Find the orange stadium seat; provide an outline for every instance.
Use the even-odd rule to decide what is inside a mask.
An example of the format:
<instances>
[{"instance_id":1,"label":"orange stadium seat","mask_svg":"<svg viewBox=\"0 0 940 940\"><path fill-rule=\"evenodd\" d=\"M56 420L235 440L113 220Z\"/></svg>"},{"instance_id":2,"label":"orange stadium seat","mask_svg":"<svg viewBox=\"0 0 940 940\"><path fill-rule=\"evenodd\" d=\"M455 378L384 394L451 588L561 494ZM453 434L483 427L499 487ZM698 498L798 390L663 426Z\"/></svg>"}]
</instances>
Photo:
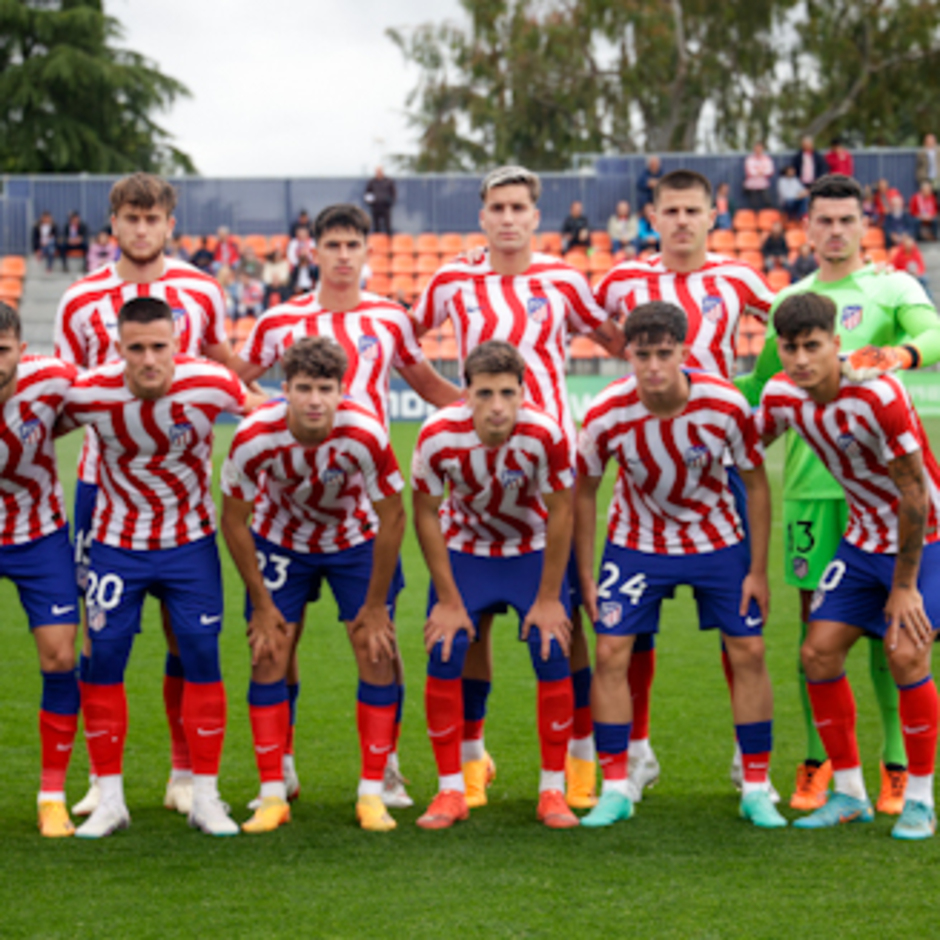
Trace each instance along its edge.
<instances>
[{"instance_id":1,"label":"orange stadium seat","mask_svg":"<svg viewBox=\"0 0 940 940\"><path fill-rule=\"evenodd\" d=\"M412 235L405 233L400 233L393 236L391 240L391 250L392 254L414 254L415 250L414 239Z\"/></svg>"},{"instance_id":2,"label":"orange stadium seat","mask_svg":"<svg viewBox=\"0 0 940 940\"><path fill-rule=\"evenodd\" d=\"M739 260L749 265L757 271L763 271L763 257L759 251L750 250L740 251L738 256Z\"/></svg>"},{"instance_id":3,"label":"orange stadium seat","mask_svg":"<svg viewBox=\"0 0 940 940\"><path fill-rule=\"evenodd\" d=\"M429 254L440 253L440 241L438 236L434 233L423 233L418 236L415 245L416 250L418 254Z\"/></svg>"},{"instance_id":4,"label":"orange stadium seat","mask_svg":"<svg viewBox=\"0 0 940 940\"><path fill-rule=\"evenodd\" d=\"M440 257L437 253L419 254L416 263L415 270L421 274L434 274L440 266Z\"/></svg>"},{"instance_id":5,"label":"orange stadium seat","mask_svg":"<svg viewBox=\"0 0 940 940\"><path fill-rule=\"evenodd\" d=\"M22 281L17 278L3 278L0 282L0 298L6 299L11 298L18 301L22 296L23 290L23 286Z\"/></svg>"},{"instance_id":6,"label":"orange stadium seat","mask_svg":"<svg viewBox=\"0 0 940 940\"><path fill-rule=\"evenodd\" d=\"M872 226L866 230L861 243L863 248L884 248L885 244L884 231L879 228ZM0 268L0 274L3 273L2 268Z\"/></svg>"},{"instance_id":7,"label":"orange stadium seat","mask_svg":"<svg viewBox=\"0 0 940 940\"><path fill-rule=\"evenodd\" d=\"M258 234L250 234L242 237L242 247L251 247L258 257L262 257L268 254L268 240L266 236Z\"/></svg>"},{"instance_id":8,"label":"orange stadium seat","mask_svg":"<svg viewBox=\"0 0 940 940\"><path fill-rule=\"evenodd\" d=\"M387 274L390 270L390 262L388 253L380 252L382 253L370 253L368 262L373 274Z\"/></svg>"},{"instance_id":9,"label":"orange stadium seat","mask_svg":"<svg viewBox=\"0 0 940 940\"><path fill-rule=\"evenodd\" d=\"M759 250L761 245L762 239L759 233L755 230L743 230L735 233L735 247L739 252L748 251Z\"/></svg>"},{"instance_id":10,"label":"orange stadium seat","mask_svg":"<svg viewBox=\"0 0 940 940\"><path fill-rule=\"evenodd\" d=\"M784 269L778 268L774 268L768 274L768 281L772 289L777 292L788 286L791 282L791 277L789 272Z\"/></svg>"},{"instance_id":11,"label":"orange stadium seat","mask_svg":"<svg viewBox=\"0 0 940 940\"><path fill-rule=\"evenodd\" d=\"M428 332L420 338L419 343L425 356L429 360L437 360L439 357L440 338L438 332L433 330Z\"/></svg>"},{"instance_id":12,"label":"orange stadium seat","mask_svg":"<svg viewBox=\"0 0 940 940\"><path fill-rule=\"evenodd\" d=\"M415 291L418 296L422 294L432 279L432 274L426 273L418 274L415 279Z\"/></svg>"},{"instance_id":13,"label":"orange stadium seat","mask_svg":"<svg viewBox=\"0 0 940 940\"><path fill-rule=\"evenodd\" d=\"M214 252L218 244L218 238L214 235L208 235L206 238L206 246L208 250Z\"/></svg>"},{"instance_id":14,"label":"orange stadium seat","mask_svg":"<svg viewBox=\"0 0 940 940\"><path fill-rule=\"evenodd\" d=\"M25 276L26 272L26 266L25 259L20 256L9 255L0 259L0 278L14 278L22 280Z\"/></svg>"},{"instance_id":15,"label":"orange stadium seat","mask_svg":"<svg viewBox=\"0 0 940 940\"><path fill-rule=\"evenodd\" d=\"M576 251L570 251L564 256L564 260L572 267L583 274L588 274L588 258L586 252Z\"/></svg>"},{"instance_id":16,"label":"orange stadium seat","mask_svg":"<svg viewBox=\"0 0 940 940\"><path fill-rule=\"evenodd\" d=\"M600 230L596 231L592 231L590 237L591 245L594 249L603 251L610 252L612 246L610 237L607 231Z\"/></svg>"},{"instance_id":17,"label":"orange stadium seat","mask_svg":"<svg viewBox=\"0 0 940 940\"><path fill-rule=\"evenodd\" d=\"M378 252L388 254L390 251L390 237L385 233L371 233L367 240L369 248L374 252Z\"/></svg>"},{"instance_id":18,"label":"orange stadium seat","mask_svg":"<svg viewBox=\"0 0 940 940\"><path fill-rule=\"evenodd\" d=\"M182 235L180 238L180 245L190 255L194 253L197 249L199 241L197 238L189 235Z\"/></svg>"},{"instance_id":19,"label":"orange stadium seat","mask_svg":"<svg viewBox=\"0 0 940 940\"><path fill-rule=\"evenodd\" d=\"M464 235L457 233L447 233L440 236L439 243L439 251L448 259L460 253L464 250Z\"/></svg>"},{"instance_id":20,"label":"orange stadium seat","mask_svg":"<svg viewBox=\"0 0 940 940\"><path fill-rule=\"evenodd\" d=\"M571 359L593 359L599 357L600 347L589 338L584 336L577 336L572 339L569 349Z\"/></svg>"},{"instance_id":21,"label":"orange stadium seat","mask_svg":"<svg viewBox=\"0 0 940 940\"><path fill-rule=\"evenodd\" d=\"M481 232L474 232L468 234L465 239L465 248L469 251L475 248L485 248L487 245L487 240L485 235Z\"/></svg>"},{"instance_id":22,"label":"orange stadium seat","mask_svg":"<svg viewBox=\"0 0 940 940\"><path fill-rule=\"evenodd\" d=\"M251 332L256 322L254 316L245 316L235 321L233 335L236 344L244 344Z\"/></svg>"},{"instance_id":23,"label":"orange stadium seat","mask_svg":"<svg viewBox=\"0 0 940 940\"><path fill-rule=\"evenodd\" d=\"M392 256L391 271L394 274L405 274L410 275L414 273L415 267L415 260L413 254L395 254Z\"/></svg>"},{"instance_id":24,"label":"orange stadium seat","mask_svg":"<svg viewBox=\"0 0 940 940\"><path fill-rule=\"evenodd\" d=\"M442 337L440 344L438 355L438 359L442 361L453 361L458 359L458 347L456 339L452 337Z\"/></svg>"},{"instance_id":25,"label":"orange stadium seat","mask_svg":"<svg viewBox=\"0 0 940 940\"><path fill-rule=\"evenodd\" d=\"M399 273L394 276L391 281L389 295L394 298L401 291L406 298L412 298L415 294L415 279L413 275Z\"/></svg>"},{"instance_id":26,"label":"orange stadium seat","mask_svg":"<svg viewBox=\"0 0 940 940\"><path fill-rule=\"evenodd\" d=\"M805 231L801 228L797 229L791 229L785 232L785 238L788 249L797 250L805 243L806 239Z\"/></svg>"},{"instance_id":27,"label":"orange stadium seat","mask_svg":"<svg viewBox=\"0 0 940 940\"><path fill-rule=\"evenodd\" d=\"M757 215L753 210L747 209L739 209L734 214L732 221L732 226L735 231L756 231L758 227L757 222Z\"/></svg>"},{"instance_id":28,"label":"orange stadium seat","mask_svg":"<svg viewBox=\"0 0 940 940\"><path fill-rule=\"evenodd\" d=\"M708 240L708 244L709 250L724 253L735 251L735 236L733 232L729 230L715 230L710 233Z\"/></svg>"},{"instance_id":29,"label":"orange stadium seat","mask_svg":"<svg viewBox=\"0 0 940 940\"><path fill-rule=\"evenodd\" d=\"M541 234L541 251L550 254L561 255L561 234L553 232L546 232Z\"/></svg>"},{"instance_id":30,"label":"orange stadium seat","mask_svg":"<svg viewBox=\"0 0 940 940\"><path fill-rule=\"evenodd\" d=\"M269 237L268 241L269 245L269 248L272 252L278 248L285 252L290 241L289 235L285 234L277 234Z\"/></svg>"},{"instance_id":31,"label":"orange stadium seat","mask_svg":"<svg viewBox=\"0 0 940 940\"><path fill-rule=\"evenodd\" d=\"M232 338L234 331L234 326L235 320L230 316L226 315L224 319L224 326L225 332L227 337Z\"/></svg>"},{"instance_id":32,"label":"orange stadium seat","mask_svg":"<svg viewBox=\"0 0 940 940\"><path fill-rule=\"evenodd\" d=\"M599 273L603 274L610 270L613 265L613 260L611 255L608 251L596 250L588 256L588 271L591 273Z\"/></svg>"},{"instance_id":33,"label":"orange stadium seat","mask_svg":"<svg viewBox=\"0 0 940 940\"><path fill-rule=\"evenodd\" d=\"M374 274L367 282L366 288L368 292L386 296L390 293L390 282L389 277L385 274Z\"/></svg>"},{"instance_id":34,"label":"orange stadium seat","mask_svg":"<svg viewBox=\"0 0 940 940\"><path fill-rule=\"evenodd\" d=\"M775 222L782 221L780 211L776 209L763 209L759 211L757 218L757 227L759 231L766 232L770 230Z\"/></svg>"}]
</instances>

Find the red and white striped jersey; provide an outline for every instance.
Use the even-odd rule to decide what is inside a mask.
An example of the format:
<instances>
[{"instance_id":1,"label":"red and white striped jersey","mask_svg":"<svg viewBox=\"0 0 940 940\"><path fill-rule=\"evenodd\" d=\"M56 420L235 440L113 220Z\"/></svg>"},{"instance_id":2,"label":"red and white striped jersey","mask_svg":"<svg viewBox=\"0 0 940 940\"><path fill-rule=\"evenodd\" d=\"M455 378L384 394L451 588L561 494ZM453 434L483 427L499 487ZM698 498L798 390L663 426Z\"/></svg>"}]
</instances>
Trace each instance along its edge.
<instances>
[{"instance_id":1,"label":"red and white striped jersey","mask_svg":"<svg viewBox=\"0 0 940 940\"><path fill-rule=\"evenodd\" d=\"M574 484L568 444L558 422L540 408L527 404L520 407L513 432L503 445L491 448L483 445L474 428L471 409L465 402L457 402L440 410L426 420L419 434L412 462L412 487L434 497L449 493L440 510L442 531L450 549L480 556L499 557L516 556L545 548L547 512L542 495L568 489Z\"/></svg>"},{"instance_id":2,"label":"red and white striped jersey","mask_svg":"<svg viewBox=\"0 0 940 940\"><path fill-rule=\"evenodd\" d=\"M849 507L849 517L844 539L868 553L896 553L898 549L898 517L899 493L888 472L888 463L904 455L921 450L929 502L926 544L940 540L940 471L907 391L896 378L888 375L858 384L843 378L836 399L824 405L817 404L781 372L767 383L763 391L757 421L759 431L765 436L776 437L792 427L812 448L844 490Z\"/></svg>"},{"instance_id":3,"label":"red and white striped jersey","mask_svg":"<svg viewBox=\"0 0 940 940\"><path fill-rule=\"evenodd\" d=\"M7 546L26 543L52 533L67 523L63 494L58 477L53 435L53 428L65 404L66 396L78 373L73 366L48 357L24 357L18 365L15 391L3 405L0 417L0 545Z\"/></svg>"},{"instance_id":4,"label":"red and white striped jersey","mask_svg":"<svg viewBox=\"0 0 940 940\"><path fill-rule=\"evenodd\" d=\"M118 337L117 316L122 306L131 299L149 296L165 300L173 310L175 332L179 340L180 355L203 356L206 347L227 341L225 326L226 305L224 292L216 280L186 262L166 257L162 276L149 283L126 282L117 275L115 263L108 264L74 283L64 294L57 311L54 328L54 348L56 356L83 369L92 369L119 358L116 345ZM97 461L96 444L91 434L86 434L78 471L79 479L87 483L97 483Z\"/></svg>"},{"instance_id":5,"label":"red and white striped jersey","mask_svg":"<svg viewBox=\"0 0 940 940\"><path fill-rule=\"evenodd\" d=\"M706 553L740 543L745 533L731 493L723 460L726 451L741 470L752 470L763 463L763 452L747 399L728 381L706 373L689 372L690 397L683 411L671 419L659 419L641 403L634 375L613 382L595 398L583 422L578 449L578 472L593 477L602 477L608 459L616 459L619 469L608 516L608 538L614 545L649 553L679 555Z\"/></svg>"},{"instance_id":6,"label":"red and white striped jersey","mask_svg":"<svg viewBox=\"0 0 940 940\"><path fill-rule=\"evenodd\" d=\"M222 471L222 491L231 497L254 503L252 529L264 538L296 552L335 553L373 540L380 526L371 504L403 491L404 483L385 428L371 411L346 398L335 411L333 429L321 444L309 447L296 440L287 426L287 402L282 399L264 404L240 424Z\"/></svg>"},{"instance_id":7,"label":"red and white striped jersey","mask_svg":"<svg viewBox=\"0 0 940 940\"><path fill-rule=\"evenodd\" d=\"M377 414L385 427L389 426L388 402L391 370L418 364L425 358L416 338L413 321L401 306L376 295L364 293L360 304L353 311L337 312L322 308L315 293L308 293L271 309L259 318L239 355L244 361L267 369L280 360L289 346L299 337L324 335L338 342L347 354L349 365L344 378L344 391L355 401Z\"/></svg>"},{"instance_id":8,"label":"red and white striped jersey","mask_svg":"<svg viewBox=\"0 0 940 940\"><path fill-rule=\"evenodd\" d=\"M749 312L766 323L774 293L763 276L745 263L709 252L704 266L689 273L676 273L665 267L659 254L648 259L627 261L615 266L603 279L596 291L597 301L613 317L620 320L641 304L656 300L668 301L682 307L689 319L687 341L692 348L686 362L688 367L731 378L735 356L735 341L740 318Z\"/></svg>"},{"instance_id":9,"label":"red and white striped jersey","mask_svg":"<svg viewBox=\"0 0 940 940\"><path fill-rule=\"evenodd\" d=\"M95 540L114 547L135 550L162 549L180 546L215 533L215 506L210 490L213 423L221 412L243 415L246 395L244 386L231 370L210 361L178 355L170 391L156 400L144 400L133 395L124 381L124 361L111 362L79 377L69 393L63 417L67 424L91 426L100 441L99 485L92 528Z\"/></svg>"},{"instance_id":10,"label":"red and white striped jersey","mask_svg":"<svg viewBox=\"0 0 940 940\"><path fill-rule=\"evenodd\" d=\"M439 328L449 317L454 325L461 365L471 350L483 342L494 339L509 342L518 349L526 363L525 381L527 398L558 421L568 436L573 457L575 427L568 400L565 377L565 348L569 329L577 333L591 333L609 318L595 302L588 283L580 273L561 260L546 254L536 253L528 270L519 276L503 276L493 272L488 259L480 263L454 262L444 265L434 276L412 311L419 324L428 329Z\"/></svg>"}]
</instances>

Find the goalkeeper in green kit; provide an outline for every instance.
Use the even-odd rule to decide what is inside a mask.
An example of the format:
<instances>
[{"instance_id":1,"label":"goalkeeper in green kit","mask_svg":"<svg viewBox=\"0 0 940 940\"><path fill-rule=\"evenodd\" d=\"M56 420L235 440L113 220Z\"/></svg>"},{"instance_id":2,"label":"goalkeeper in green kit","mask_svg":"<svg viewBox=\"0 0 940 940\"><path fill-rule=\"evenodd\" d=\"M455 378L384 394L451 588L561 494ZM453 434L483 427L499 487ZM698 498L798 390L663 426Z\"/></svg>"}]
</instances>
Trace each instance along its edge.
<instances>
[{"instance_id":1,"label":"goalkeeper in green kit","mask_svg":"<svg viewBox=\"0 0 940 940\"><path fill-rule=\"evenodd\" d=\"M837 307L836 329L844 356L843 372L850 380L861 380L895 369L913 369L940 362L940 319L921 285L905 272L883 272L862 260L860 248L865 229L861 188L853 178L830 174L819 179L810 189L807 234L820 264L818 271L779 292L771 309L771 317L785 296L808 291L831 298ZM841 488L805 443L791 432L787 435L784 478L785 580L801 590L801 642L805 636L812 596L845 531L848 510ZM885 734L878 812L901 813L908 766L898 715L898 693L886 662L881 639L870 640L870 665ZM813 721L803 672L800 666L800 688L808 735L807 760L798 768L796 788L790 806L810 811L824 805L832 771ZM735 380L753 406L758 404L763 385L781 369L772 321L754 371Z\"/></svg>"}]
</instances>

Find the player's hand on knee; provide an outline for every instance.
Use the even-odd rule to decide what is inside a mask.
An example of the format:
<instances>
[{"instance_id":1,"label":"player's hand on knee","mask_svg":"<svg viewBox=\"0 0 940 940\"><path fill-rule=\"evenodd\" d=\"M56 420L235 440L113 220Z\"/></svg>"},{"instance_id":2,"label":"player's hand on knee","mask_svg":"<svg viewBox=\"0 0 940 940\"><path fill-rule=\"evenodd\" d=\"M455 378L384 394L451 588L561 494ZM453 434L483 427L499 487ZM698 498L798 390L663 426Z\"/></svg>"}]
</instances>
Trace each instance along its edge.
<instances>
[{"instance_id":1,"label":"player's hand on knee","mask_svg":"<svg viewBox=\"0 0 940 940\"><path fill-rule=\"evenodd\" d=\"M461 630L465 630L471 643L475 638L476 632L472 622L463 605L451 605L438 602L434 605L424 626L425 651L430 655L437 642L442 642L441 659L445 663L449 661L455 637Z\"/></svg>"},{"instance_id":2,"label":"player's hand on knee","mask_svg":"<svg viewBox=\"0 0 940 940\"><path fill-rule=\"evenodd\" d=\"M274 659L280 645L284 643L288 635L288 628L285 620L278 608L272 603L270 607L258 608L254 609L246 631L249 645L252 655L251 664L255 666L266 658Z\"/></svg>"},{"instance_id":3,"label":"player's hand on knee","mask_svg":"<svg viewBox=\"0 0 940 940\"><path fill-rule=\"evenodd\" d=\"M886 619L889 623L884 642L887 649L894 650L897 646L901 627L906 629L917 650L926 648L932 642L934 631L924 609L922 596L916 588L893 587L884 609Z\"/></svg>"},{"instance_id":4,"label":"player's hand on knee","mask_svg":"<svg viewBox=\"0 0 940 940\"><path fill-rule=\"evenodd\" d=\"M571 622L563 604L558 600L536 600L522 623L521 638L527 640L532 627L538 626L541 636L541 656L543 661L547 661L551 654L551 641L554 637L567 658L570 652Z\"/></svg>"},{"instance_id":5,"label":"player's hand on knee","mask_svg":"<svg viewBox=\"0 0 940 940\"><path fill-rule=\"evenodd\" d=\"M750 572L742 583L742 593L739 613L744 617L747 613L752 599L757 603L763 620L766 624L769 612L770 591L768 578L766 572L760 573Z\"/></svg>"},{"instance_id":6,"label":"player's hand on knee","mask_svg":"<svg viewBox=\"0 0 940 940\"><path fill-rule=\"evenodd\" d=\"M350 626L349 633L355 642L356 634L360 634L366 645L370 662L377 663L383 659L394 659L395 655L396 642L394 625L384 604L373 608L363 606Z\"/></svg>"}]
</instances>

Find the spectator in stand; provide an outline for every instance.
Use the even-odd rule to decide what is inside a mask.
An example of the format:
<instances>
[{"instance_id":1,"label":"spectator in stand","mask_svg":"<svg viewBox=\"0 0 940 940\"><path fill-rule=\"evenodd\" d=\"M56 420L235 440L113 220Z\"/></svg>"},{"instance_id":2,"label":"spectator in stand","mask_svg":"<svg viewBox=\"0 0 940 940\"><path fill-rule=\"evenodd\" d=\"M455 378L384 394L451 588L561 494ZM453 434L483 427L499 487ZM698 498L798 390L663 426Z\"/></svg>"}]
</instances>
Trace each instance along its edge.
<instances>
[{"instance_id":1,"label":"spectator in stand","mask_svg":"<svg viewBox=\"0 0 940 940\"><path fill-rule=\"evenodd\" d=\"M917 152L915 174L918 185L927 181L935 192L938 187L938 177L940 177L940 154L937 147L937 140L934 134L930 133L925 135L922 148Z\"/></svg>"},{"instance_id":2,"label":"spectator in stand","mask_svg":"<svg viewBox=\"0 0 940 940\"><path fill-rule=\"evenodd\" d=\"M887 178L879 178L873 198L875 211L875 217L876 225L882 226L889 211L890 194L891 190Z\"/></svg>"},{"instance_id":3,"label":"spectator in stand","mask_svg":"<svg viewBox=\"0 0 940 940\"><path fill-rule=\"evenodd\" d=\"M51 272L57 251L58 241L58 230L50 212L47 210L42 212L39 218L32 228L32 248L37 259L44 259L46 263L46 270Z\"/></svg>"},{"instance_id":4,"label":"spectator in stand","mask_svg":"<svg viewBox=\"0 0 940 940\"><path fill-rule=\"evenodd\" d=\"M238 312L239 317L249 316L258 318L264 310L264 286L260 278L253 276L243 268L238 273L236 277Z\"/></svg>"},{"instance_id":5,"label":"spectator in stand","mask_svg":"<svg viewBox=\"0 0 940 940\"><path fill-rule=\"evenodd\" d=\"M290 242L287 249L287 258L290 268L289 292L291 296L312 290L318 279L318 270L314 257L315 244L308 229L299 227L295 236Z\"/></svg>"},{"instance_id":6,"label":"spectator in stand","mask_svg":"<svg viewBox=\"0 0 940 940\"><path fill-rule=\"evenodd\" d=\"M763 142L759 141L754 144L753 151L744 159L744 175L743 190L748 207L756 211L772 207L771 185L775 172L774 160L765 151Z\"/></svg>"},{"instance_id":7,"label":"spectator in stand","mask_svg":"<svg viewBox=\"0 0 940 940\"><path fill-rule=\"evenodd\" d=\"M761 247L761 251L764 261L765 272L768 272L774 268L786 268L789 252L782 223L775 220Z\"/></svg>"},{"instance_id":8,"label":"spectator in stand","mask_svg":"<svg viewBox=\"0 0 940 940\"><path fill-rule=\"evenodd\" d=\"M637 180L637 211L642 214L647 204L653 202L653 192L656 184L662 175L661 160L657 155L650 155L647 159L645 168L640 174Z\"/></svg>"},{"instance_id":9,"label":"spectator in stand","mask_svg":"<svg viewBox=\"0 0 940 940\"><path fill-rule=\"evenodd\" d=\"M936 195L930 181L925 179L920 185L919 190L910 199L909 210L911 215L918 225L918 239L924 241L936 241L938 236L938 207Z\"/></svg>"},{"instance_id":10,"label":"spectator in stand","mask_svg":"<svg viewBox=\"0 0 940 940\"><path fill-rule=\"evenodd\" d=\"M585 249L590 248L590 227L589 222L583 211L583 205L580 201L576 200L571 203L569 214L565 219L561 228L562 255L575 248L581 247Z\"/></svg>"},{"instance_id":11,"label":"spectator in stand","mask_svg":"<svg viewBox=\"0 0 940 940\"><path fill-rule=\"evenodd\" d=\"M614 254L618 253L628 244L635 241L638 233L638 221L631 211L629 201L622 200L617 203L615 213L609 217L607 228L608 234L611 240L611 249Z\"/></svg>"},{"instance_id":12,"label":"spectator in stand","mask_svg":"<svg viewBox=\"0 0 940 940\"><path fill-rule=\"evenodd\" d=\"M731 199L730 192L730 183L723 182L718 185L715 196L716 218L714 228L718 230L730 230L732 227L732 221L735 207Z\"/></svg>"},{"instance_id":13,"label":"spectator in stand","mask_svg":"<svg viewBox=\"0 0 940 940\"><path fill-rule=\"evenodd\" d=\"M167 242L164 252L165 256L186 262L190 262L190 254L183 245L181 236L177 235L171 235Z\"/></svg>"},{"instance_id":14,"label":"spectator in stand","mask_svg":"<svg viewBox=\"0 0 940 940\"><path fill-rule=\"evenodd\" d=\"M240 261L240 252L237 240L232 236L227 226L220 226L217 231L217 243L214 254L213 261L216 270L226 266L234 271L238 269Z\"/></svg>"},{"instance_id":15,"label":"spectator in stand","mask_svg":"<svg viewBox=\"0 0 940 940\"><path fill-rule=\"evenodd\" d=\"M780 207L786 214L791 221L798 221L805 216L808 206L808 190L797 177L796 171L793 165L788 165L784 169L777 182L778 202Z\"/></svg>"},{"instance_id":16,"label":"spectator in stand","mask_svg":"<svg viewBox=\"0 0 940 940\"><path fill-rule=\"evenodd\" d=\"M73 210L70 214L58 249L64 271L68 271L68 257L70 252L81 252L82 270L87 274L87 255L89 246L87 226L78 212Z\"/></svg>"},{"instance_id":17,"label":"spectator in stand","mask_svg":"<svg viewBox=\"0 0 940 940\"><path fill-rule=\"evenodd\" d=\"M86 271L92 272L116 260L118 255L118 250L116 245L112 243L110 235L107 229L102 229L97 234L88 251L86 261Z\"/></svg>"},{"instance_id":18,"label":"spectator in stand","mask_svg":"<svg viewBox=\"0 0 940 940\"><path fill-rule=\"evenodd\" d=\"M916 224L905 210L903 197L897 189L890 189L888 196L888 212L882 223L886 244L889 249L899 246L905 233L913 235Z\"/></svg>"},{"instance_id":19,"label":"spectator in stand","mask_svg":"<svg viewBox=\"0 0 940 940\"><path fill-rule=\"evenodd\" d=\"M926 291L930 295L929 285L926 276L926 267L921 253L912 234L904 233L899 244L890 255L889 259L891 266L897 270L906 272L919 281ZM929 181L924 182L929 186Z\"/></svg>"},{"instance_id":20,"label":"spectator in stand","mask_svg":"<svg viewBox=\"0 0 940 940\"><path fill-rule=\"evenodd\" d=\"M636 242L637 254L641 253L646 250L659 251L659 233L655 229L653 220L654 210L653 203L647 203L643 209L643 214L639 220L638 235Z\"/></svg>"},{"instance_id":21,"label":"spectator in stand","mask_svg":"<svg viewBox=\"0 0 940 940\"><path fill-rule=\"evenodd\" d=\"M299 228L304 228L309 232L313 226L307 210L302 208L297 217L290 227L290 234L291 238L295 238Z\"/></svg>"},{"instance_id":22,"label":"spectator in stand","mask_svg":"<svg viewBox=\"0 0 940 940\"><path fill-rule=\"evenodd\" d=\"M200 241L196 251L192 255L190 259L190 263L197 268L207 273L211 273L214 259L213 253L208 247L208 240L207 236L203 236Z\"/></svg>"},{"instance_id":23,"label":"spectator in stand","mask_svg":"<svg viewBox=\"0 0 940 940\"><path fill-rule=\"evenodd\" d=\"M829 172L827 164L822 154L815 150L813 138L809 136L804 136L801 141L801 148L792 159L791 164L794 168L797 179L808 189L815 180L825 175Z\"/></svg>"},{"instance_id":24,"label":"spectator in stand","mask_svg":"<svg viewBox=\"0 0 940 940\"><path fill-rule=\"evenodd\" d=\"M216 279L223 290L226 304L226 315L234 320L238 318L239 314L239 307L238 303L239 295L239 289L236 280L235 272L229 266L222 266L216 273Z\"/></svg>"},{"instance_id":25,"label":"spectator in stand","mask_svg":"<svg viewBox=\"0 0 940 940\"><path fill-rule=\"evenodd\" d=\"M840 137L836 137L832 139L830 149L825 158L829 173L845 175L850 177L854 176L854 161L851 154Z\"/></svg>"},{"instance_id":26,"label":"spectator in stand","mask_svg":"<svg viewBox=\"0 0 940 940\"><path fill-rule=\"evenodd\" d=\"M866 220L869 225L878 225L878 214L873 191L871 185L865 185L863 188L862 211Z\"/></svg>"},{"instance_id":27,"label":"spectator in stand","mask_svg":"<svg viewBox=\"0 0 940 940\"><path fill-rule=\"evenodd\" d=\"M396 187L394 181L385 175L383 167L379 166L375 172L375 176L367 182L364 198L372 213L373 231L377 233L382 232L391 235L392 231L391 211L397 197Z\"/></svg>"},{"instance_id":28,"label":"spectator in stand","mask_svg":"<svg viewBox=\"0 0 940 940\"><path fill-rule=\"evenodd\" d=\"M818 267L818 263L810 243L806 241L798 248L797 256L790 267L791 277L794 282L801 280L816 271Z\"/></svg>"},{"instance_id":29,"label":"spectator in stand","mask_svg":"<svg viewBox=\"0 0 940 940\"><path fill-rule=\"evenodd\" d=\"M269 255L263 267L261 279L264 286L264 306L266 310L274 304L286 300L290 293L291 267L283 249L279 245Z\"/></svg>"},{"instance_id":30,"label":"spectator in stand","mask_svg":"<svg viewBox=\"0 0 940 940\"><path fill-rule=\"evenodd\" d=\"M262 271L262 262L258 258L254 250L250 245L246 245L242 253L239 268L240 271L247 271L250 277L254 279L260 279Z\"/></svg>"}]
</instances>

